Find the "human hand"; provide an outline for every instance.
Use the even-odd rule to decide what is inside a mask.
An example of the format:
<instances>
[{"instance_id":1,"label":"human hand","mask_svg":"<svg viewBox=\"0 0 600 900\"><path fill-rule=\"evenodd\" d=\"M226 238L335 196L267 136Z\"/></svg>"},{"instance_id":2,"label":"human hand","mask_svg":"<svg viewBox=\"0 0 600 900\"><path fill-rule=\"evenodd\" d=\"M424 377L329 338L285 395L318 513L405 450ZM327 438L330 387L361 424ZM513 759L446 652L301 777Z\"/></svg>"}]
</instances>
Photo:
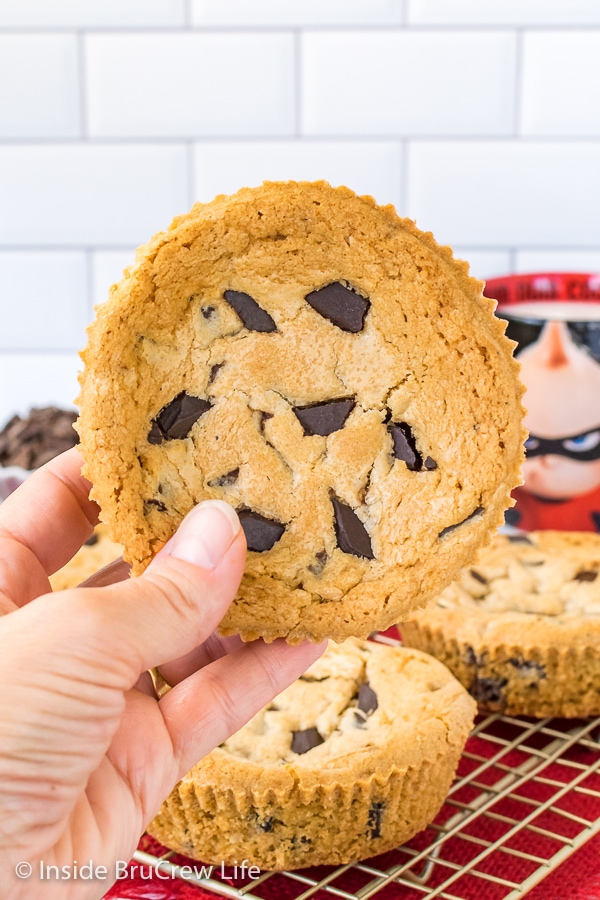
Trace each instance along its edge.
<instances>
[{"instance_id":1,"label":"human hand","mask_svg":"<svg viewBox=\"0 0 600 900\"><path fill-rule=\"evenodd\" d=\"M0 883L12 900L36 897L70 899L102 897L115 877L115 860L129 860L142 832L174 785L196 762L246 722L259 709L296 678L320 655L325 645L253 642L244 646L238 638L219 638L214 631L235 594L243 569L246 543L235 512L223 502L210 502L196 507L141 577L102 586L107 573L76 589L51 594L48 576L67 562L90 534L97 519L97 507L88 499L89 483L80 475L81 457L72 449L33 474L0 508L0 683L2 687L2 714L0 718ZM73 867L76 861L106 867L106 880L40 879L41 866ZM157 667L174 688L157 700L147 669ZM27 880L17 878L14 867L24 861L34 869ZM110 578L127 576L123 563L112 568Z\"/></svg>"}]
</instances>

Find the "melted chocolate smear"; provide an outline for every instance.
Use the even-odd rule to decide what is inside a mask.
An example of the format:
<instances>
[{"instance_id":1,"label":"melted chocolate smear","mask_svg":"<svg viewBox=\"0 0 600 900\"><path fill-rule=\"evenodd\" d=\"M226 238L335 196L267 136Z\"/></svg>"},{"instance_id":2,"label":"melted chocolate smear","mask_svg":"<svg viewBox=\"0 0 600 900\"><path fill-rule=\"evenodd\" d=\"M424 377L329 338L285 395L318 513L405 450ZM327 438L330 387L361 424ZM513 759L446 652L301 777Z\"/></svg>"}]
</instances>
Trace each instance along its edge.
<instances>
[{"instance_id":1,"label":"melted chocolate smear","mask_svg":"<svg viewBox=\"0 0 600 900\"><path fill-rule=\"evenodd\" d=\"M89 538L85 541L85 545L88 546L94 546L99 540L99 535L96 533L92 533Z\"/></svg>"},{"instance_id":2,"label":"melted chocolate smear","mask_svg":"<svg viewBox=\"0 0 600 900\"><path fill-rule=\"evenodd\" d=\"M378 701L376 693L367 682L360 685L358 693L358 709L362 711L367 715L373 713L378 707Z\"/></svg>"},{"instance_id":3,"label":"melted chocolate smear","mask_svg":"<svg viewBox=\"0 0 600 900\"><path fill-rule=\"evenodd\" d=\"M268 412L263 411L259 411L259 426L261 434L264 434L265 430L265 424L267 420L273 418L273 414Z\"/></svg>"},{"instance_id":4,"label":"melted chocolate smear","mask_svg":"<svg viewBox=\"0 0 600 900\"><path fill-rule=\"evenodd\" d=\"M370 301L351 289L338 282L334 282L308 294L305 299L315 310L342 330L354 333L358 333L363 329L365 316L370 306Z\"/></svg>"},{"instance_id":5,"label":"melted chocolate smear","mask_svg":"<svg viewBox=\"0 0 600 900\"><path fill-rule=\"evenodd\" d=\"M381 827L385 803L382 801L372 803L368 813L368 823L369 835L371 839L378 838L381 836Z\"/></svg>"},{"instance_id":6,"label":"melted chocolate smear","mask_svg":"<svg viewBox=\"0 0 600 900\"><path fill-rule=\"evenodd\" d=\"M305 753L324 742L324 738L321 736L316 727L312 727L304 730L292 732L292 741L291 748L292 752L300 755Z\"/></svg>"},{"instance_id":7,"label":"melted chocolate smear","mask_svg":"<svg viewBox=\"0 0 600 900\"><path fill-rule=\"evenodd\" d=\"M483 507L478 507L468 516L460 522L449 526L445 528L439 533L438 537L440 538L444 537L483 512L484 511Z\"/></svg>"},{"instance_id":8,"label":"melted chocolate smear","mask_svg":"<svg viewBox=\"0 0 600 900\"><path fill-rule=\"evenodd\" d=\"M598 572L593 570L582 570L577 573L574 580L582 582L591 582L595 581L598 575Z\"/></svg>"},{"instance_id":9,"label":"melted chocolate smear","mask_svg":"<svg viewBox=\"0 0 600 900\"><path fill-rule=\"evenodd\" d=\"M211 368L209 375L208 384L212 384L216 378L219 371L225 364L224 362L213 365Z\"/></svg>"},{"instance_id":10,"label":"melted chocolate smear","mask_svg":"<svg viewBox=\"0 0 600 900\"><path fill-rule=\"evenodd\" d=\"M306 568L314 575L317 576L321 575L328 559L328 555L325 549L318 551L315 555L315 562Z\"/></svg>"},{"instance_id":11,"label":"melted chocolate smear","mask_svg":"<svg viewBox=\"0 0 600 900\"><path fill-rule=\"evenodd\" d=\"M238 315L245 327L250 331L263 332L277 332L276 324L269 314L249 295L242 292L231 290L225 290L224 295L225 299L232 307Z\"/></svg>"},{"instance_id":12,"label":"melted chocolate smear","mask_svg":"<svg viewBox=\"0 0 600 900\"><path fill-rule=\"evenodd\" d=\"M239 468L236 469L210 480L207 484L211 487L225 487L236 483L239 476Z\"/></svg>"},{"instance_id":13,"label":"melted chocolate smear","mask_svg":"<svg viewBox=\"0 0 600 900\"><path fill-rule=\"evenodd\" d=\"M303 407L294 407L293 411L303 427L305 435L315 435L326 436L341 429L355 405L355 401L351 399L335 399Z\"/></svg>"},{"instance_id":14,"label":"melted chocolate smear","mask_svg":"<svg viewBox=\"0 0 600 900\"><path fill-rule=\"evenodd\" d=\"M285 526L278 521L267 518L256 512L251 510L240 510L238 513L239 519L246 538L248 549L257 552L264 552L270 550L281 537L285 530Z\"/></svg>"},{"instance_id":15,"label":"melted chocolate smear","mask_svg":"<svg viewBox=\"0 0 600 900\"><path fill-rule=\"evenodd\" d=\"M151 430L148 436L148 442L152 444L160 444L166 440L181 439L186 438L197 420L210 409L212 404L208 401L188 394L184 390L163 408L152 422Z\"/></svg>"},{"instance_id":16,"label":"melted chocolate smear","mask_svg":"<svg viewBox=\"0 0 600 900\"><path fill-rule=\"evenodd\" d=\"M370 537L363 524L352 508L344 504L332 494L331 499L334 511L334 523L338 546L343 552L368 559L374 559Z\"/></svg>"}]
</instances>

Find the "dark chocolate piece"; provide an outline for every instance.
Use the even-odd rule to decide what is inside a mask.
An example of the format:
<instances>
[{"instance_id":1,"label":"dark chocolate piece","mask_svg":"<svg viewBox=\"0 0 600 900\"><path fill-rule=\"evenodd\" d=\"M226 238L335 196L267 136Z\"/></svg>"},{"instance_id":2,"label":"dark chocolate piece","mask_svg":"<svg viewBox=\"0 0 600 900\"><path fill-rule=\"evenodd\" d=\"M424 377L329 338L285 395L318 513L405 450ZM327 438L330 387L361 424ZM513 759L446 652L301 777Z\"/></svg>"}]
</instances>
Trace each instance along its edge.
<instances>
[{"instance_id":1,"label":"dark chocolate piece","mask_svg":"<svg viewBox=\"0 0 600 900\"><path fill-rule=\"evenodd\" d=\"M370 301L351 289L338 282L334 282L308 294L305 299L315 310L342 330L354 333L358 333L363 329L365 317L370 305Z\"/></svg>"},{"instance_id":2,"label":"dark chocolate piece","mask_svg":"<svg viewBox=\"0 0 600 900\"><path fill-rule=\"evenodd\" d=\"M202 306L201 309L202 314L205 319L210 319L215 312L215 306Z\"/></svg>"},{"instance_id":3,"label":"dark chocolate piece","mask_svg":"<svg viewBox=\"0 0 600 900\"><path fill-rule=\"evenodd\" d=\"M434 459L428 455L424 461L417 447L416 442L411 426L405 422L396 423L391 421L387 427L393 442L393 456L397 459L404 461L410 471L432 471L437 469L437 464Z\"/></svg>"},{"instance_id":4,"label":"dark chocolate piece","mask_svg":"<svg viewBox=\"0 0 600 900\"><path fill-rule=\"evenodd\" d=\"M236 469L210 480L207 484L211 487L225 487L236 483L239 475L239 468Z\"/></svg>"},{"instance_id":5,"label":"dark chocolate piece","mask_svg":"<svg viewBox=\"0 0 600 900\"><path fill-rule=\"evenodd\" d=\"M90 536L85 542L86 547L87 546L94 546L99 540L99 536L97 533L93 532Z\"/></svg>"},{"instance_id":6,"label":"dark chocolate piece","mask_svg":"<svg viewBox=\"0 0 600 900\"><path fill-rule=\"evenodd\" d=\"M158 511L162 512L167 511L167 507L162 501L152 498L144 500L144 508L145 512L149 512L152 508L156 508Z\"/></svg>"},{"instance_id":7,"label":"dark chocolate piece","mask_svg":"<svg viewBox=\"0 0 600 900\"><path fill-rule=\"evenodd\" d=\"M389 423L388 430L392 437L393 445L393 454L395 458L405 462L409 470L414 471L418 471L422 469L423 461L421 456L416 447L416 442L410 426L406 423Z\"/></svg>"},{"instance_id":8,"label":"dark chocolate piece","mask_svg":"<svg viewBox=\"0 0 600 900\"><path fill-rule=\"evenodd\" d=\"M304 730L292 732L292 742L291 746L292 752L300 755L305 753L324 742L324 738L321 736L316 727L311 727Z\"/></svg>"},{"instance_id":9,"label":"dark chocolate piece","mask_svg":"<svg viewBox=\"0 0 600 900\"><path fill-rule=\"evenodd\" d=\"M304 435L315 435L326 436L342 428L356 402L352 399L335 399L303 407L294 407L293 410L304 430Z\"/></svg>"},{"instance_id":10,"label":"dark chocolate piece","mask_svg":"<svg viewBox=\"0 0 600 900\"><path fill-rule=\"evenodd\" d=\"M267 833L272 831L273 827L274 819L269 817L263 820L258 820L258 828Z\"/></svg>"},{"instance_id":11,"label":"dark chocolate piece","mask_svg":"<svg viewBox=\"0 0 600 900\"><path fill-rule=\"evenodd\" d=\"M232 307L238 315L245 327L250 331L263 332L277 332L276 324L269 314L249 295L242 292L231 290L225 290L224 295L225 299Z\"/></svg>"},{"instance_id":12,"label":"dark chocolate piece","mask_svg":"<svg viewBox=\"0 0 600 900\"><path fill-rule=\"evenodd\" d=\"M382 801L376 801L371 806L368 813L368 821L369 837L372 839L377 838L381 836L381 827L385 803Z\"/></svg>"},{"instance_id":13,"label":"dark chocolate piece","mask_svg":"<svg viewBox=\"0 0 600 900\"><path fill-rule=\"evenodd\" d=\"M374 559L370 537L365 527L352 508L342 503L335 495L330 495L334 511L334 523L338 546L343 552L368 559Z\"/></svg>"},{"instance_id":14,"label":"dark chocolate piece","mask_svg":"<svg viewBox=\"0 0 600 900\"><path fill-rule=\"evenodd\" d=\"M582 582L591 582L595 581L598 575L598 572L594 570L580 570L576 575L574 580Z\"/></svg>"},{"instance_id":15,"label":"dark chocolate piece","mask_svg":"<svg viewBox=\"0 0 600 900\"><path fill-rule=\"evenodd\" d=\"M460 522L446 527L439 533L438 537L441 538L452 532L475 517L479 515L484 511L483 507L477 507L472 513Z\"/></svg>"},{"instance_id":16,"label":"dark chocolate piece","mask_svg":"<svg viewBox=\"0 0 600 900\"><path fill-rule=\"evenodd\" d=\"M159 444L167 440L186 438L197 420L210 409L212 404L208 401L188 394L184 390L163 408L152 422L151 430L148 436L148 442L152 444Z\"/></svg>"},{"instance_id":17,"label":"dark chocolate piece","mask_svg":"<svg viewBox=\"0 0 600 900\"><path fill-rule=\"evenodd\" d=\"M0 432L0 466L16 466L30 470L40 467L50 460L78 443L79 437L72 427L77 418L77 412L51 407L31 409L27 417L22 418L18 415L13 416Z\"/></svg>"},{"instance_id":18,"label":"dark chocolate piece","mask_svg":"<svg viewBox=\"0 0 600 900\"><path fill-rule=\"evenodd\" d=\"M378 708L378 701L376 693L367 682L360 685L358 693L358 709L362 711L368 715L373 712Z\"/></svg>"},{"instance_id":19,"label":"dark chocolate piece","mask_svg":"<svg viewBox=\"0 0 600 900\"><path fill-rule=\"evenodd\" d=\"M469 690L469 692L478 703L497 703L503 701L503 688L508 684L508 679L504 678L482 678L475 681Z\"/></svg>"},{"instance_id":20,"label":"dark chocolate piece","mask_svg":"<svg viewBox=\"0 0 600 900\"><path fill-rule=\"evenodd\" d=\"M535 675L539 678L546 678L546 669L544 664L531 660L527 660L520 657L516 657L514 658L509 658L508 662L520 672L525 675Z\"/></svg>"},{"instance_id":21,"label":"dark chocolate piece","mask_svg":"<svg viewBox=\"0 0 600 900\"><path fill-rule=\"evenodd\" d=\"M488 585L488 580L481 574L475 569L470 569L470 574L475 580L484 585Z\"/></svg>"},{"instance_id":22,"label":"dark chocolate piece","mask_svg":"<svg viewBox=\"0 0 600 900\"><path fill-rule=\"evenodd\" d=\"M252 510L241 510L237 512L246 538L248 549L257 552L264 552L270 550L281 537L285 530L285 525L275 520L267 518Z\"/></svg>"}]
</instances>

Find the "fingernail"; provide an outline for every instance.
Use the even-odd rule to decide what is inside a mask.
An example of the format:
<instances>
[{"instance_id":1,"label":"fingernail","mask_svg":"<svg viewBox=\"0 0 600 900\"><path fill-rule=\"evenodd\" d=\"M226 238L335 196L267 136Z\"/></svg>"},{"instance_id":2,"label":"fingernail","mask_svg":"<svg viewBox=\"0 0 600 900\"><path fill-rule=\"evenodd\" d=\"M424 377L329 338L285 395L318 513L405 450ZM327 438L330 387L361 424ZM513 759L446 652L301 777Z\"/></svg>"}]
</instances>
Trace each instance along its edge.
<instances>
[{"instance_id":1,"label":"fingernail","mask_svg":"<svg viewBox=\"0 0 600 900\"><path fill-rule=\"evenodd\" d=\"M221 561L241 529L239 519L234 509L227 503L217 500L208 500L201 503L190 512L183 521L178 530L161 552L209 570L215 568Z\"/></svg>"}]
</instances>

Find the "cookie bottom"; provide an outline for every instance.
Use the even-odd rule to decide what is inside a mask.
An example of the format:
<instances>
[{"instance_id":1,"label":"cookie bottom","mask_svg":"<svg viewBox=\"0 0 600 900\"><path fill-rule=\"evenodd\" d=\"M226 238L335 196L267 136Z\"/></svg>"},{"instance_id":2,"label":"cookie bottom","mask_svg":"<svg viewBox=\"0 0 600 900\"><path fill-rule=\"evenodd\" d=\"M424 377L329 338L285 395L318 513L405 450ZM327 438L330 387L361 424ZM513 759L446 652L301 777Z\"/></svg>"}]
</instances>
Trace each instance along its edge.
<instances>
[{"instance_id":1,"label":"cookie bottom","mask_svg":"<svg viewBox=\"0 0 600 900\"><path fill-rule=\"evenodd\" d=\"M377 855L407 841L433 820L443 803L453 779L460 755L461 746L452 746L447 755L433 763L425 761L421 766L393 772L387 780L358 783L351 789L342 786L316 790L312 797L294 788L287 796L239 797L226 788L201 788L185 778L172 793L148 828L148 832L163 844L187 856L211 864L235 865L240 859L247 859L251 864L267 870L294 869L317 865L341 865Z\"/></svg>"}]
</instances>

